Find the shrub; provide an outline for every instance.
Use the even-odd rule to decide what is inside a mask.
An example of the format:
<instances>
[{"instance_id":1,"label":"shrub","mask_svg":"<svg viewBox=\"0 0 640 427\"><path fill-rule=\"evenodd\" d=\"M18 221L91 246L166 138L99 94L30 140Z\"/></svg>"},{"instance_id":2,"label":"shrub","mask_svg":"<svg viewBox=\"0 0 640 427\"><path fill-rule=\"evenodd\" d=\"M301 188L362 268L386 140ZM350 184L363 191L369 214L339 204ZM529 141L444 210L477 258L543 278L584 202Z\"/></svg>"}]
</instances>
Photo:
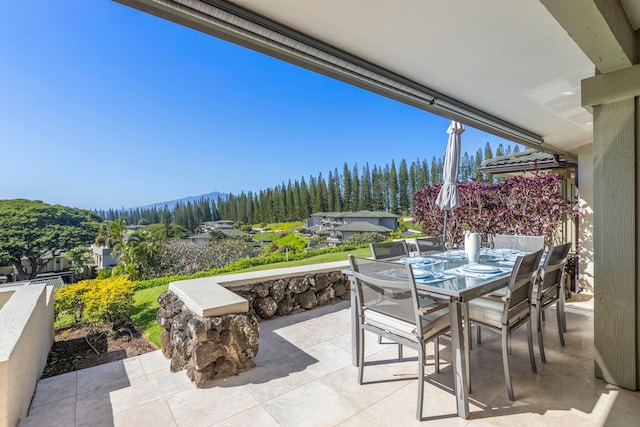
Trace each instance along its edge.
<instances>
[{"instance_id":1,"label":"shrub","mask_svg":"<svg viewBox=\"0 0 640 427\"><path fill-rule=\"evenodd\" d=\"M97 275L97 279L107 279L111 277L112 277L113 273L112 268L105 268L100 270L99 270Z\"/></svg>"},{"instance_id":2,"label":"shrub","mask_svg":"<svg viewBox=\"0 0 640 427\"><path fill-rule=\"evenodd\" d=\"M110 324L115 327L130 321L130 312L133 302L133 296L135 285L125 276L106 279L85 280L58 289L55 294L55 305L56 315L65 312L73 314L75 322L85 322L95 326Z\"/></svg>"},{"instance_id":3,"label":"shrub","mask_svg":"<svg viewBox=\"0 0 640 427\"><path fill-rule=\"evenodd\" d=\"M89 289L84 293L83 298L85 302L85 315L89 323L96 325L111 324L114 326L124 324L130 321L130 313L133 303L133 297L135 285L126 276L112 278L99 281L98 280L90 281Z\"/></svg>"},{"instance_id":4,"label":"shrub","mask_svg":"<svg viewBox=\"0 0 640 427\"><path fill-rule=\"evenodd\" d=\"M254 256L259 252L259 248L255 248L252 244L236 239L222 239L224 240L213 241L206 245L191 242L183 240L169 240L159 245L157 255L160 275L189 275L204 270L223 267L233 263L240 259Z\"/></svg>"},{"instance_id":5,"label":"shrub","mask_svg":"<svg viewBox=\"0 0 640 427\"><path fill-rule=\"evenodd\" d=\"M88 283L90 281L81 281L74 284L61 287L55 291L55 302L54 306L56 319L61 313L65 312L73 316L75 324L76 323L80 322L83 318L85 307L84 295L89 288Z\"/></svg>"},{"instance_id":6,"label":"shrub","mask_svg":"<svg viewBox=\"0 0 640 427\"><path fill-rule=\"evenodd\" d=\"M381 242L388 239L383 233L365 232L367 233L363 233L355 234L342 242L347 245L361 245L365 244Z\"/></svg>"},{"instance_id":7,"label":"shrub","mask_svg":"<svg viewBox=\"0 0 640 427\"><path fill-rule=\"evenodd\" d=\"M448 212L446 235L449 242L462 243L465 230L491 234L514 234L543 235L547 244L557 244L562 223L569 218L580 214L573 203L563 198L561 192L562 176L549 173L538 172L533 175L519 175L497 183L482 181L463 182L458 183L459 205ZM429 186L414 194L414 219L422 223L422 230L424 235L442 235L444 219L444 213L435 203L441 184Z\"/></svg>"}]
</instances>

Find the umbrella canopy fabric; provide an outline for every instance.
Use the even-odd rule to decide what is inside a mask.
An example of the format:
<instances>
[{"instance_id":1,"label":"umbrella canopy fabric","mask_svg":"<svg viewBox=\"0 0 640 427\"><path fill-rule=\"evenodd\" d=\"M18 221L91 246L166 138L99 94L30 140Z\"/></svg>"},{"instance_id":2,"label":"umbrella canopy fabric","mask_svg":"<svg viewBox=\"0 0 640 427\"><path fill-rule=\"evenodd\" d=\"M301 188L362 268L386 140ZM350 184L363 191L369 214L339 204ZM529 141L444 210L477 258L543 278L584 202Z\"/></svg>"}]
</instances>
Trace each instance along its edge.
<instances>
[{"instance_id":1,"label":"umbrella canopy fabric","mask_svg":"<svg viewBox=\"0 0 640 427\"><path fill-rule=\"evenodd\" d=\"M444 182L436 200L437 205L443 210L447 211L454 208L458 205L458 198L457 183L460 163L461 139L461 135L464 131L464 126L460 123L456 121L452 121L447 131L449 135L443 166L443 178Z\"/></svg>"}]
</instances>

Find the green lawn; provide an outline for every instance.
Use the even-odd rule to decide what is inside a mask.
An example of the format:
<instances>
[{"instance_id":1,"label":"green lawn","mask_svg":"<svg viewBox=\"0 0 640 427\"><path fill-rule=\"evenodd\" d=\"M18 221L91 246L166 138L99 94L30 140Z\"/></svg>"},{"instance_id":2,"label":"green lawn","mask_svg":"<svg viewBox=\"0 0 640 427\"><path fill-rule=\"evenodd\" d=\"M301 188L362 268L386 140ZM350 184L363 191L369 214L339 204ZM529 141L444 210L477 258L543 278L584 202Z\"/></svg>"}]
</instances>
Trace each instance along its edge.
<instances>
[{"instance_id":1,"label":"green lawn","mask_svg":"<svg viewBox=\"0 0 640 427\"><path fill-rule=\"evenodd\" d=\"M161 346L160 335L162 328L156 323L156 315L160 307L157 301L158 296L163 292L167 290L168 284L137 291L134 295L134 306L132 312L132 319L135 325L141 328L148 339L159 347Z\"/></svg>"},{"instance_id":2,"label":"green lawn","mask_svg":"<svg viewBox=\"0 0 640 427\"><path fill-rule=\"evenodd\" d=\"M158 296L168 288L168 285L154 287L137 291L134 295L134 307L132 313L132 319L135 324L143 330L148 339L159 347L161 346L160 335L162 328L156 324L156 314L159 308L157 301ZM231 274L280 268L315 264L347 260L349 254L362 257L369 257L371 253L369 248L362 248L347 252L341 252L324 254L295 261L283 262L253 267L226 274Z\"/></svg>"}]
</instances>

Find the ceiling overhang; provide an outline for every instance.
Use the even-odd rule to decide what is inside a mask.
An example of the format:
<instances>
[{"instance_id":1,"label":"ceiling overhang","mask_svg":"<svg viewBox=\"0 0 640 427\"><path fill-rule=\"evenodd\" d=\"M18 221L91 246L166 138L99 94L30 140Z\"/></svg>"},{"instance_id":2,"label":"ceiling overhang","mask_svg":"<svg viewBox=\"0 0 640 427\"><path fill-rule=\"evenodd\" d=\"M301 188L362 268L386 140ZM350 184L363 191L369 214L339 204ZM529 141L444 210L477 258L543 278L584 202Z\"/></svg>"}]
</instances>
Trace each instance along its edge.
<instances>
[{"instance_id":1,"label":"ceiling overhang","mask_svg":"<svg viewBox=\"0 0 640 427\"><path fill-rule=\"evenodd\" d=\"M620 59L615 50L634 52L635 43L629 44L629 29L623 7L606 8L605 0L590 0L581 18L573 17L584 1L550 2L543 0L484 0L480 2L438 2L381 0L372 4L367 0L326 0L322 2L293 0L114 0L171 21L303 67L416 107L537 149L564 154L574 159L578 147L592 142L592 116L580 103L581 81L594 75L596 68L591 58L609 55L598 71L607 70ZM589 46L584 27L598 24ZM622 5L634 3L622 0Z\"/></svg>"},{"instance_id":2,"label":"ceiling overhang","mask_svg":"<svg viewBox=\"0 0 640 427\"><path fill-rule=\"evenodd\" d=\"M415 82L265 18L252 12L222 0L183 1L163 0L115 0L120 2L203 32L270 55L362 88L453 120L457 120L463 123L524 145L542 149L544 141L541 136L485 112L440 92Z\"/></svg>"}]
</instances>

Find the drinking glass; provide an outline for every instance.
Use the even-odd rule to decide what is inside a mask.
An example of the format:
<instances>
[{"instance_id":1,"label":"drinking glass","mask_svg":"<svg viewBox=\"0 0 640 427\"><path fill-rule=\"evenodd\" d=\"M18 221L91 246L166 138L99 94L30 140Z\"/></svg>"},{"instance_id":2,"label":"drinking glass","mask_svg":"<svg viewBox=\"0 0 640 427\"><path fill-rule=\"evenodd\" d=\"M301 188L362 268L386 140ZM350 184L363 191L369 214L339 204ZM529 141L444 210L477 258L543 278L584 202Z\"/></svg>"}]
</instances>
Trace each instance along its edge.
<instances>
[{"instance_id":1,"label":"drinking glass","mask_svg":"<svg viewBox=\"0 0 640 427\"><path fill-rule=\"evenodd\" d=\"M446 261L438 260L434 260L431 265L432 273L436 276L442 276L445 268Z\"/></svg>"}]
</instances>

